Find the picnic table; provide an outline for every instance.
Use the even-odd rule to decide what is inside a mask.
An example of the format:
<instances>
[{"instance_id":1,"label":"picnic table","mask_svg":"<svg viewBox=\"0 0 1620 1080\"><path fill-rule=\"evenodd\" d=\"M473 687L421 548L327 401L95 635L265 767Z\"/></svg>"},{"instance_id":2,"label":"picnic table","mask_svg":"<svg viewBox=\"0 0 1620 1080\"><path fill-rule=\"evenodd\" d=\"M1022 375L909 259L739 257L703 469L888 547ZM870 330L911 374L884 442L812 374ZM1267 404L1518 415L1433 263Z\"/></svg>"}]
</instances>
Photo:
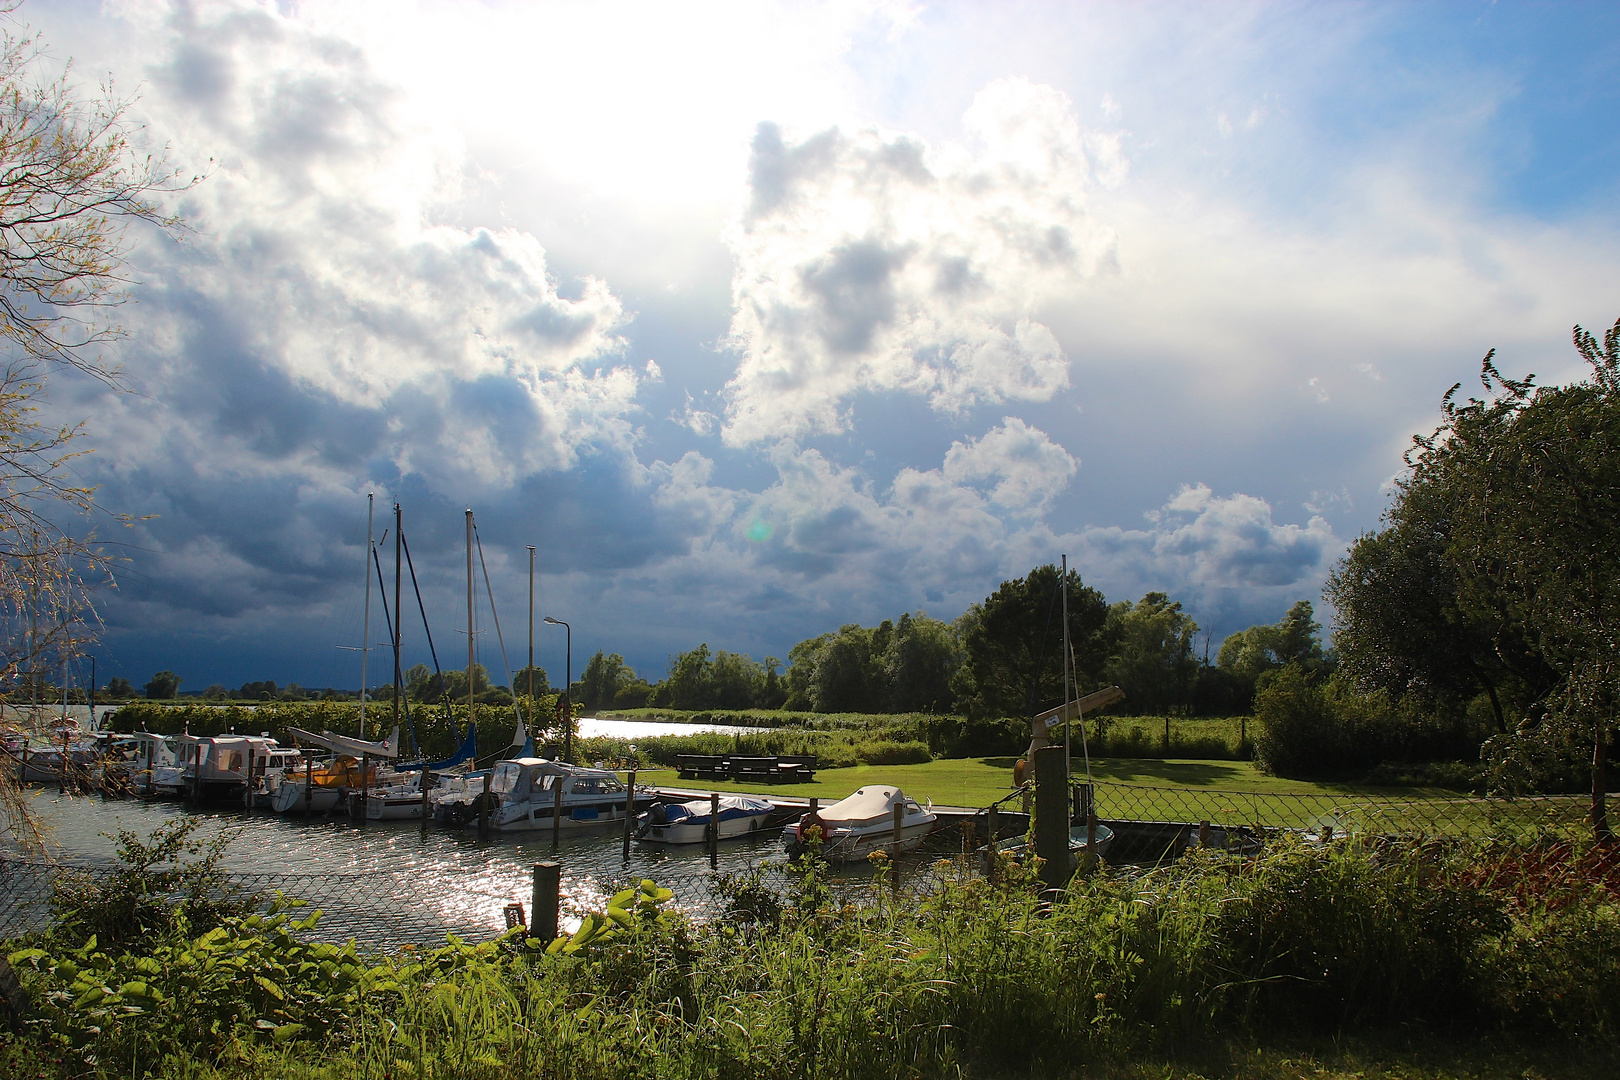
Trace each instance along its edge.
<instances>
[{"instance_id":1,"label":"picnic table","mask_svg":"<svg viewBox=\"0 0 1620 1080\"><path fill-rule=\"evenodd\" d=\"M679 778L695 780L732 780L739 781L756 780L769 783L788 782L803 782L813 779L818 760L812 755L748 756L740 755L678 755Z\"/></svg>"}]
</instances>

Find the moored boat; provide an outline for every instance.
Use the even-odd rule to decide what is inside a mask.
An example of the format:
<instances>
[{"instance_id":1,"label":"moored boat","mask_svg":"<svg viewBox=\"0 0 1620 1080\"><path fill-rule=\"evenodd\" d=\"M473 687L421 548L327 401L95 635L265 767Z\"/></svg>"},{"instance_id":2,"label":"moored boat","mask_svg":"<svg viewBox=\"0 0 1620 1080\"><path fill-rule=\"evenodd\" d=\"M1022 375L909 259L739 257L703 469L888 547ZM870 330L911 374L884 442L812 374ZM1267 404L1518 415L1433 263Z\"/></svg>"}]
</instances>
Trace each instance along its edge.
<instances>
[{"instance_id":1,"label":"moored boat","mask_svg":"<svg viewBox=\"0 0 1620 1080\"><path fill-rule=\"evenodd\" d=\"M806 814L784 830L784 845L791 856L798 856L811 850L815 840L811 830L820 829L820 855L832 862L859 861L880 850L893 854L914 850L934 828L938 817L894 786L870 784L842 800L813 814ZM900 840L896 842L894 832L894 813L897 806L901 808Z\"/></svg>"},{"instance_id":2,"label":"moored boat","mask_svg":"<svg viewBox=\"0 0 1620 1080\"><path fill-rule=\"evenodd\" d=\"M675 844L702 843L708 838L712 813L711 801L706 799L672 804L660 803L638 816L637 838L649 842ZM745 796L724 796L719 801L719 823L718 838L724 840L751 834L761 829L775 809L772 803L760 798Z\"/></svg>"}]
</instances>

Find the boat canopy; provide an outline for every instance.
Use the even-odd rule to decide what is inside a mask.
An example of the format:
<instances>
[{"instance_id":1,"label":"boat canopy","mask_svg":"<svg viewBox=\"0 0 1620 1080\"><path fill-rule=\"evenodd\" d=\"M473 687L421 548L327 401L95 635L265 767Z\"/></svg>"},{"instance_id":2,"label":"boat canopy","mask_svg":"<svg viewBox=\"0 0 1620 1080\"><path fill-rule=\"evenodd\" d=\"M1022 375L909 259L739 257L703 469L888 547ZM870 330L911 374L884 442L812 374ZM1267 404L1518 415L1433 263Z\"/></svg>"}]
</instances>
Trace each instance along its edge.
<instances>
[{"instance_id":1,"label":"boat canopy","mask_svg":"<svg viewBox=\"0 0 1620 1080\"><path fill-rule=\"evenodd\" d=\"M359 758L365 756L376 758L394 759L398 756L399 738L399 728L397 725L387 739L380 742L367 741L326 731L318 734L295 727L288 729L296 739L339 753Z\"/></svg>"},{"instance_id":2,"label":"boat canopy","mask_svg":"<svg viewBox=\"0 0 1620 1080\"><path fill-rule=\"evenodd\" d=\"M660 804L654 811L654 824L674 824L689 821L708 821L710 814L711 805L708 799L672 804ZM738 818L770 813L775 808L769 801L755 797L739 796L723 796L720 800L720 820L727 821Z\"/></svg>"},{"instance_id":3,"label":"boat canopy","mask_svg":"<svg viewBox=\"0 0 1620 1080\"><path fill-rule=\"evenodd\" d=\"M490 791L520 797L543 791L551 791L557 782L571 781L564 794L590 795L595 794L614 794L624 791L624 783L611 771L572 766L539 758L512 758L496 764L491 774Z\"/></svg>"},{"instance_id":4,"label":"boat canopy","mask_svg":"<svg viewBox=\"0 0 1620 1080\"><path fill-rule=\"evenodd\" d=\"M897 804L905 806L907 815L921 813L922 809L915 801L908 798L899 788L885 785L872 785L861 788L841 801L819 811L819 816L829 827L854 826L885 822L892 819L892 807Z\"/></svg>"}]
</instances>

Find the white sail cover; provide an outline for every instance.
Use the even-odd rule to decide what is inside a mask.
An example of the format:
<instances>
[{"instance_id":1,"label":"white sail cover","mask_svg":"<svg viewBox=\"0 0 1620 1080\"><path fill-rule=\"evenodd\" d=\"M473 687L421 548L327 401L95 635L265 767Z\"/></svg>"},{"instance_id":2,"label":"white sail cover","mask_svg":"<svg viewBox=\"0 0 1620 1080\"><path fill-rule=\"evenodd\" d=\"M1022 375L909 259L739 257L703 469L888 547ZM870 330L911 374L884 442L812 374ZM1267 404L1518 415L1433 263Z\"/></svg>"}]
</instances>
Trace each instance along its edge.
<instances>
[{"instance_id":1,"label":"white sail cover","mask_svg":"<svg viewBox=\"0 0 1620 1080\"><path fill-rule=\"evenodd\" d=\"M399 729L397 725L387 739L380 742L366 741L325 731L317 734L295 727L289 729L293 736L300 741L358 758L364 756L391 759L398 757Z\"/></svg>"},{"instance_id":2,"label":"white sail cover","mask_svg":"<svg viewBox=\"0 0 1620 1080\"><path fill-rule=\"evenodd\" d=\"M901 790L896 787L884 785L864 786L844 799L819 811L820 818L831 828L889 822L892 818L892 806L899 804L904 805L908 800Z\"/></svg>"}]
</instances>

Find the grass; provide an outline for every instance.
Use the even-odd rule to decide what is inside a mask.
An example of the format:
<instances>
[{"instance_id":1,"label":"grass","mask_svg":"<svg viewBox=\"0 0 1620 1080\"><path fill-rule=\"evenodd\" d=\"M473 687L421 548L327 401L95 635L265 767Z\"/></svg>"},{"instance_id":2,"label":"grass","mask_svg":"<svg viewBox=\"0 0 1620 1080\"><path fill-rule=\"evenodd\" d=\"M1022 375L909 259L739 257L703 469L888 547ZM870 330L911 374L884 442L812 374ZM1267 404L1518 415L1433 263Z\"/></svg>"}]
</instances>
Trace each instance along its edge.
<instances>
[{"instance_id":1,"label":"grass","mask_svg":"<svg viewBox=\"0 0 1620 1080\"><path fill-rule=\"evenodd\" d=\"M941 805L983 807L1012 792L1014 759L1010 757L943 759L917 765L866 765L818 771L813 783L771 784L679 780L675 769L645 769L638 772L638 783L719 791L840 799L867 784L894 784L919 800L931 799ZM1250 761L1167 760L1132 758L1093 759L1090 772L1096 781L1143 787L1169 787L1321 797L1329 801L1347 795L1370 795L1408 799L1454 798L1456 794L1435 789L1369 787L1361 785L1288 780L1265 775ZM1073 762L1076 776L1084 776L1084 763L1078 759Z\"/></svg>"}]
</instances>

